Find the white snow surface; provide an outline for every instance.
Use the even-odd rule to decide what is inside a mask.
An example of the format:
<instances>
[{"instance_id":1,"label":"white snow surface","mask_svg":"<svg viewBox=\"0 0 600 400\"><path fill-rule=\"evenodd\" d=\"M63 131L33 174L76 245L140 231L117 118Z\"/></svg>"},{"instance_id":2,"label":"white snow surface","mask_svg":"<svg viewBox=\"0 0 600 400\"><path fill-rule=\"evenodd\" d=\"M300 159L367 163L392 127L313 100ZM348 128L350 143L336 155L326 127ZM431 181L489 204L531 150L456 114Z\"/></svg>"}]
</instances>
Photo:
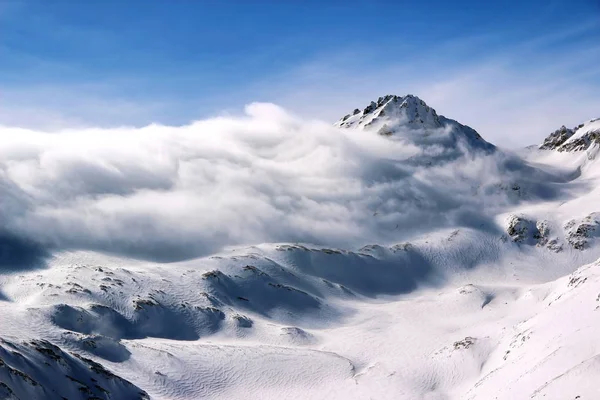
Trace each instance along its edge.
<instances>
[{"instance_id":1,"label":"white snow surface","mask_svg":"<svg viewBox=\"0 0 600 400\"><path fill-rule=\"evenodd\" d=\"M532 150L510 154L487 143L472 129L442 117L416 99L425 126L406 126L404 103L414 97L396 97L396 106L382 105L391 134L377 135L381 127L351 115L349 128L301 120L272 105L252 105L245 117L226 117L198 122L186 127L158 127L49 134L3 128L0 149L0 399L436 399L600 399L600 166L596 146L578 153Z\"/></svg>"}]
</instances>

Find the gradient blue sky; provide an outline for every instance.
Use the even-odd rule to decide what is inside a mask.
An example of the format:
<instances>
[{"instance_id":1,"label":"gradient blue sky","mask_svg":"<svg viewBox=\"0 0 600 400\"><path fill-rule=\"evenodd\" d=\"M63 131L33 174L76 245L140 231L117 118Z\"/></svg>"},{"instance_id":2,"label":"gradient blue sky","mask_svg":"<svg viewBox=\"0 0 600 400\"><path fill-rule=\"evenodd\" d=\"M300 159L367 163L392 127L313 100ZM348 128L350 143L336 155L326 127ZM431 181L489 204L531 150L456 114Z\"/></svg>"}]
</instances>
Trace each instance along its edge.
<instances>
[{"instance_id":1,"label":"gradient blue sky","mask_svg":"<svg viewBox=\"0 0 600 400\"><path fill-rule=\"evenodd\" d=\"M86 126L144 125L149 123L180 124L220 113L240 113L244 104L254 101L272 101L299 115L333 120L383 94L416 94L443 114L470 125L499 145L516 146L533 143L563 124L572 125L600 115L600 0L496 1L274 1L60 0L0 1L0 124L47 130Z\"/></svg>"}]
</instances>

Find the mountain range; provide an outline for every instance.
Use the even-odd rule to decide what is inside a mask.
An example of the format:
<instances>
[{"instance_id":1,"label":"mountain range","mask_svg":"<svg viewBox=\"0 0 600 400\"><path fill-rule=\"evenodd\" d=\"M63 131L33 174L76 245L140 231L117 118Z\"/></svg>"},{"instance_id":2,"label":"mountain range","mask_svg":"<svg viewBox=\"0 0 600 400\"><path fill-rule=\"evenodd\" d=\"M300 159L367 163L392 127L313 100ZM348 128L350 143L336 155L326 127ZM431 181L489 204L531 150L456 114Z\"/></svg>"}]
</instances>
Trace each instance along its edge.
<instances>
[{"instance_id":1,"label":"mountain range","mask_svg":"<svg viewBox=\"0 0 600 400\"><path fill-rule=\"evenodd\" d=\"M7 210L22 210L14 205L38 195L46 186L44 179L24 181L25 171L49 165L48 156L13 167L29 153L22 151L2 159L4 205L0 283L0 399L369 399L600 399L600 341L600 119L592 119L574 128L559 127L538 146L511 152L488 142L475 129L441 115L415 95L386 95L344 116L331 128L278 117L292 134L281 135L277 123L261 124L259 130L234 120L226 133L233 138L212 162L222 170L236 159L236 178L226 174L228 185L242 185L257 175L259 183L251 193L255 205L243 207L227 196L212 200L216 179L200 180L206 174L211 137L198 149L192 147L193 126L177 137L176 147L186 149L174 161L180 180L130 189L124 182L117 196L178 193L179 187L203 182L201 196L210 197L216 222L199 226L209 233L196 239L204 254L185 240L185 220L198 221L191 213L181 221L175 211L160 214L167 204L148 199L150 209L163 217L161 226L129 222L141 236L156 235L157 241L120 235L122 225L111 225L99 234L80 227L96 214L90 205L67 228L77 232L74 239L56 225L55 241L38 235L22 221L53 225L54 217L66 218L68 211L54 211L48 201L13 214L41 216L14 219ZM99 190L107 183L96 175L94 181L67 174L107 210L117 206ZM117 165L119 182L148 181L164 172L143 170L136 162L135 168ZM162 258L161 236L166 229L169 240L186 242L184 256ZM220 229L234 209L240 224ZM297 138L301 131L324 130L326 135ZM94 163L111 163L112 152L105 152ZM215 236L223 245L199 243ZM266 139L256 134L263 128L270 132ZM309 161L295 164L301 153ZM302 168L303 175L285 175ZM280 135L292 142L276 142ZM177 196L181 208L187 199ZM281 160L284 147L290 156Z\"/></svg>"}]
</instances>

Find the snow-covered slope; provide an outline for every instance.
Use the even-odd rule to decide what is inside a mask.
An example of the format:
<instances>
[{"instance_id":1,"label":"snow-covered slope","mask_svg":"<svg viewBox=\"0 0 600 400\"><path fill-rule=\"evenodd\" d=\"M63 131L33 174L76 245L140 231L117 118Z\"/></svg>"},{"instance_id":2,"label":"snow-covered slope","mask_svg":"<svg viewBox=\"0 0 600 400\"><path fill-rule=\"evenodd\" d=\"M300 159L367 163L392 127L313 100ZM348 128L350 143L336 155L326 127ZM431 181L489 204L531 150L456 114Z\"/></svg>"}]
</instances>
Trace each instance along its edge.
<instances>
[{"instance_id":1,"label":"snow-covered slope","mask_svg":"<svg viewBox=\"0 0 600 400\"><path fill-rule=\"evenodd\" d=\"M30 147L25 142L0 143L1 184L0 275L0 399L242 399L598 399L600 308L600 167L594 145L583 152L532 150L522 157L497 149L468 127L440 116L415 96L386 96L338 122L335 129L320 123L305 124L272 107L268 116L227 122L227 131L220 130L223 120L212 120L165 135L120 133L106 151L94 153L93 164L82 164L71 152L80 136L56 137L49 151L41 141ZM118 159L124 136L136 157ZM217 131L230 139L223 146L208 134ZM140 219L141 210L151 209L154 219ZM202 200L212 207L195 208Z\"/></svg>"}]
</instances>

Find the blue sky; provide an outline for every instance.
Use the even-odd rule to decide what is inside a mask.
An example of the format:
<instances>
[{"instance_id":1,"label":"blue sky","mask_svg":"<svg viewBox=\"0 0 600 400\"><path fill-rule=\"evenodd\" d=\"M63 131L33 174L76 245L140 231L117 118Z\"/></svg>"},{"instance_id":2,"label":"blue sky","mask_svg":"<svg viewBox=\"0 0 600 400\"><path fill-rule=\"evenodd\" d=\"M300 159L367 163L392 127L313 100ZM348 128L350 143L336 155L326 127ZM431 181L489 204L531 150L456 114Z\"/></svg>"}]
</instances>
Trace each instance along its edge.
<instances>
[{"instance_id":1,"label":"blue sky","mask_svg":"<svg viewBox=\"0 0 600 400\"><path fill-rule=\"evenodd\" d=\"M240 1L160 0L20 1L0 1L0 124L47 130L84 126L144 125L149 123L182 124L219 113L240 113L244 104L254 101L274 102L300 115L333 120L383 94L415 93L443 114L475 127L488 139L509 146L530 144L562 124L572 125L600 115L600 0L483 2L479 1Z\"/></svg>"}]
</instances>

